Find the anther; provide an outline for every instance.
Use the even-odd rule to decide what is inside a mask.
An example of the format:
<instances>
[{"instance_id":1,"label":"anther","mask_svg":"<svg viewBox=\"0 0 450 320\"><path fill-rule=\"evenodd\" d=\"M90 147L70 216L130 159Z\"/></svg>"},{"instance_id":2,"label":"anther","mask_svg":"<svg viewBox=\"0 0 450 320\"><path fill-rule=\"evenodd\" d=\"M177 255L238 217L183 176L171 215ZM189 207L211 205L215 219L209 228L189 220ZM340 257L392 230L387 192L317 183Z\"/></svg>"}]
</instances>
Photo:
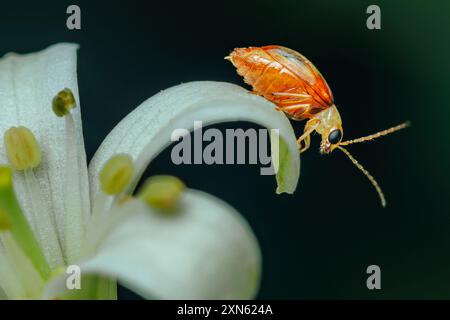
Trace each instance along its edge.
<instances>
[{"instance_id":1,"label":"anther","mask_svg":"<svg viewBox=\"0 0 450 320\"><path fill-rule=\"evenodd\" d=\"M167 175L161 175L157 176L154 176L148 179L139 193L139 198L141 199L149 205L156 208L169 211L175 209L178 203L179 199L186 187L182 181L176 177Z\"/></svg>"},{"instance_id":2,"label":"anther","mask_svg":"<svg viewBox=\"0 0 450 320\"><path fill-rule=\"evenodd\" d=\"M100 184L103 191L104 192L109 195L115 195L125 190L125 189L129 184L133 175L134 171L134 167L132 157L126 154L118 154L109 159L102 169L99 175Z\"/></svg>"},{"instance_id":3,"label":"anther","mask_svg":"<svg viewBox=\"0 0 450 320\"><path fill-rule=\"evenodd\" d=\"M12 167L17 170L22 170L35 168L40 164L41 158L41 153L39 145L34 135L28 128L21 126L17 127L12 127L4 133L4 142L8 159Z\"/></svg>"},{"instance_id":4,"label":"anther","mask_svg":"<svg viewBox=\"0 0 450 320\"><path fill-rule=\"evenodd\" d=\"M55 114L59 117L63 117L69 113L71 109L76 107L76 102L73 94L71 90L67 88L66 88L61 91L53 98L52 105L53 110Z\"/></svg>"}]
</instances>

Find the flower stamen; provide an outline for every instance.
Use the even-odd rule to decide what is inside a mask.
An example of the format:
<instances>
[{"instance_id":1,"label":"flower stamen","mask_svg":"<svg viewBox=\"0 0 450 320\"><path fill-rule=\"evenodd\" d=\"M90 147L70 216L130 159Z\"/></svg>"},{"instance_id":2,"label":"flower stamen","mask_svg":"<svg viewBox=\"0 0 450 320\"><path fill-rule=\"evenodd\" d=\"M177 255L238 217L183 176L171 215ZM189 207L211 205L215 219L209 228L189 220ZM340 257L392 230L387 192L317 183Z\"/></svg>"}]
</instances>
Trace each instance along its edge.
<instances>
[{"instance_id":1,"label":"flower stamen","mask_svg":"<svg viewBox=\"0 0 450 320\"><path fill-rule=\"evenodd\" d=\"M160 175L158 176L154 176L148 179L145 183L143 187L140 191L138 197L146 203L151 206L161 210L170 211L176 209L179 199L186 187L182 181L176 177L167 175Z\"/></svg>"},{"instance_id":2,"label":"flower stamen","mask_svg":"<svg viewBox=\"0 0 450 320\"><path fill-rule=\"evenodd\" d=\"M56 255L51 259L50 264L54 265L63 263L62 258L62 252L60 247L54 219L51 215L51 210L45 204L42 199L44 199L41 188L35 176L33 169L40 165L41 159L41 149L33 133L26 127L21 126L17 127L11 127L4 135L4 142L9 162L14 170L23 171L26 189L31 206L31 222L33 229L36 233L40 243L47 243L53 247L51 251Z\"/></svg>"},{"instance_id":3,"label":"flower stamen","mask_svg":"<svg viewBox=\"0 0 450 320\"><path fill-rule=\"evenodd\" d=\"M66 150L64 166L65 175L64 194L64 205L66 212L64 219L64 241L63 246L66 260L69 261L78 258L81 248L78 239L84 237L85 229L85 223L89 217L89 200L84 192L86 187L81 182L88 177L79 176L84 173L82 169L86 164L84 159L80 158L80 147L78 134L73 115L70 111L76 107L76 101L73 93L70 89L66 88L58 92L53 99L52 104L53 111L57 117L64 117L66 128ZM77 216L78 221L73 221L67 217ZM75 211L81 211L81 214L71 214Z\"/></svg>"}]
</instances>

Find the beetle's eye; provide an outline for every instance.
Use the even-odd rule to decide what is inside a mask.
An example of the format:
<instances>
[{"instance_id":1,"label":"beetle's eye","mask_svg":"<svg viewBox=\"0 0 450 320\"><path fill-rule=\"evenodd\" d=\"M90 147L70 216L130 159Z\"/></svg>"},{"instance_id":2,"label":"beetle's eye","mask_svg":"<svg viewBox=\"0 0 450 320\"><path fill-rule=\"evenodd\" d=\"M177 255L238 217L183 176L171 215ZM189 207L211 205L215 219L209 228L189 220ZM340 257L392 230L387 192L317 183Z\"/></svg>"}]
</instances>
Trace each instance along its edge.
<instances>
[{"instance_id":1,"label":"beetle's eye","mask_svg":"<svg viewBox=\"0 0 450 320\"><path fill-rule=\"evenodd\" d=\"M332 131L331 131L328 137L328 141L332 144L336 144L339 143L342 137L342 133L341 130L337 129L336 129Z\"/></svg>"}]
</instances>

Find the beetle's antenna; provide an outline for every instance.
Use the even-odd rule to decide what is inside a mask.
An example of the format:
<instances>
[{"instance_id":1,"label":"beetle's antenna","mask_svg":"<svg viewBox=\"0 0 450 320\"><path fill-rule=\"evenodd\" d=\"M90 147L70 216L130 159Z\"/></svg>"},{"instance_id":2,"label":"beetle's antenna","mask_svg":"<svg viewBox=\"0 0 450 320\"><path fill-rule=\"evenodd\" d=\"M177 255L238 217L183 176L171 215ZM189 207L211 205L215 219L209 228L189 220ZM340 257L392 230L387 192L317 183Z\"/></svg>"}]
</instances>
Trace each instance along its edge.
<instances>
[{"instance_id":1,"label":"beetle's antenna","mask_svg":"<svg viewBox=\"0 0 450 320\"><path fill-rule=\"evenodd\" d=\"M408 121L401 124L382 131L363 137L351 140L345 141L338 144L343 146L372 140L387 135L405 128L409 126L410 124Z\"/></svg>"},{"instance_id":2,"label":"beetle's antenna","mask_svg":"<svg viewBox=\"0 0 450 320\"><path fill-rule=\"evenodd\" d=\"M385 197L379 185L375 179L358 161L344 148L338 145L337 148L344 152L357 168L363 172L364 174L369 180L376 190L379 196L381 201L381 205L384 207L386 206L386 202Z\"/></svg>"}]
</instances>

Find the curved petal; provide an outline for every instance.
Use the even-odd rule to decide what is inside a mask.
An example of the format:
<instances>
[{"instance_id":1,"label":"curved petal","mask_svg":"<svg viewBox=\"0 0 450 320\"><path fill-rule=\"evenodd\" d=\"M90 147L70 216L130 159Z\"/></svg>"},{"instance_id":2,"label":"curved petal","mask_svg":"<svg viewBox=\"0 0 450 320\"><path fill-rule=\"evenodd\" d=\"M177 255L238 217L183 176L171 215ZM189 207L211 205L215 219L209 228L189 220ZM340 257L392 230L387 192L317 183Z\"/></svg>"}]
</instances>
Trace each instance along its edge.
<instances>
[{"instance_id":1,"label":"curved petal","mask_svg":"<svg viewBox=\"0 0 450 320\"><path fill-rule=\"evenodd\" d=\"M38 238L52 268L62 264L62 254L58 242L64 243L64 238L67 234L63 226L71 222L74 226L79 225L81 212L67 207L64 202L65 178L67 173L65 165L66 157L66 124L64 120L55 116L51 106L53 97L61 90L65 88L70 88L79 104L76 67L76 53L78 46L74 44L58 44L36 53L21 55L13 53L8 54L0 60L0 129L1 141L5 131L12 126L25 126L33 132L41 146L42 158L41 165L33 171L37 181L31 181L31 191L29 182L23 172L16 172L14 179L15 188L22 207L35 231L39 231ZM80 168L78 175L80 182L79 191L83 198L79 207L88 208L89 204L89 197L87 174L87 170L81 125L80 108L75 108L72 113L77 131L75 140L77 145ZM0 147L0 164L8 163L4 147ZM39 212L43 216L36 216L36 208L44 209ZM78 228L73 228L72 232L79 232ZM59 225L56 232L54 224ZM72 240L78 236L71 236Z\"/></svg>"},{"instance_id":2,"label":"curved petal","mask_svg":"<svg viewBox=\"0 0 450 320\"><path fill-rule=\"evenodd\" d=\"M274 163L278 164L277 180L278 184L277 192L294 193L299 176L300 162L298 149L294 132L286 116L282 113L276 110L274 105L261 97L257 96L238 86L227 83L203 81L188 83L176 86L163 91L145 101L118 124L105 139L93 158L89 166L89 173L92 199L99 193L98 174L105 162L116 153L129 153L136 161L136 169L137 173L134 178L134 186L151 160L160 152L171 143L170 138L175 129L193 130L194 121L202 121L204 126L215 123L240 120L254 122L271 129L279 129L279 163L274 159Z\"/></svg>"},{"instance_id":3,"label":"curved petal","mask_svg":"<svg viewBox=\"0 0 450 320\"><path fill-rule=\"evenodd\" d=\"M245 299L254 297L259 287L261 260L259 246L249 226L235 210L221 200L200 191L188 190L182 197L178 211L170 215L165 214L149 208L137 200L130 201L119 208L123 218L117 227L111 231L99 247L98 252L93 258L80 264L82 274L97 273L118 278L121 283L143 296L148 298L179 299ZM46 294L47 298L59 296L64 292L65 274L49 285Z\"/></svg>"}]
</instances>

